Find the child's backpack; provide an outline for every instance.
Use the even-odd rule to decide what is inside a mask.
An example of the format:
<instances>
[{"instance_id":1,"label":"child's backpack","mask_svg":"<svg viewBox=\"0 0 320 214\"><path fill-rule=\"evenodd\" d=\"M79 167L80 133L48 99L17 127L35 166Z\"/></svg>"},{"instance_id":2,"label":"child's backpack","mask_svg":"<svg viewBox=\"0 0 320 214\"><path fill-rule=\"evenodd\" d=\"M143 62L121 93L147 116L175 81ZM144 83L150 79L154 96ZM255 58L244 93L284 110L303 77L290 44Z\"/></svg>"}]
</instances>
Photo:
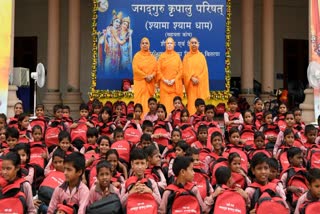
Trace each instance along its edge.
<instances>
[{"instance_id":1,"label":"child's backpack","mask_svg":"<svg viewBox=\"0 0 320 214\"><path fill-rule=\"evenodd\" d=\"M45 143L49 150L50 151L56 146L59 144L58 136L61 131L66 129L62 121L53 121L47 128L45 134Z\"/></svg>"},{"instance_id":2,"label":"child's backpack","mask_svg":"<svg viewBox=\"0 0 320 214\"><path fill-rule=\"evenodd\" d=\"M243 197L237 192L228 188L223 186L224 190L223 192L216 197L214 205L213 213L216 214L232 214L237 213L242 214L246 214L247 210L246 209L246 203Z\"/></svg>"},{"instance_id":3,"label":"child's backpack","mask_svg":"<svg viewBox=\"0 0 320 214\"><path fill-rule=\"evenodd\" d=\"M47 205L49 205L51 198L55 188L61 185L62 185L65 180L65 176L63 172L57 171L51 171L46 177L41 184L38 191L38 198Z\"/></svg>"},{"instance_id":4,"label":"child's backpack","mask_svg":"<svg viewBox=\"0 0 320 214\"><path fill-rule=\"evenodd\" d=\"M30 123L31 130L34 126L39 125L41 127L42 131L42 137L43 139L47 126L47 122L45 118L43 117L40 117L33 119Z\"/></svg>"},{"instance_id":5,"label":"child's backpack","mask_svg":"<svg viewBox=\"0 0 320 214\"><path fill-rule=\"evenodd\" d=\"M237 147L233 146L231 147L230 147L226 150L226 154L229 154L235 152L239 154L241 159L241 166L243 170L247 173L249 168L248 158L246 153L243 151L241 147Z\"/></svg>"},{"instance_id":6,"label":"child's backpack","mask_svg":"<svg viewBox=\"0 0 320 214\"><path fill-rule=\"evenodd\" d=\"M300 205L299 210L300 214L309 214L318 213L320 208L320 201L306 201L305 203L301 204L301 207Z\"/></svg>"},{"instance_id":7,"label":"child's backpack","mask_svg":"<svg viewBox=\"0 0 320 214\"><path fill-rule=\"evenodd\" d=\"M44 169L46 163L46 159L42 155L47 153L46 146L41 141L39 142L30 142L30 159L29 163L31 164L35 164Z\"/></svg>"},{"instance_id":8,"label":"child's backpack","mask_svg":"<svg viewBox=\"0 0 320 214\"><path fill-rule=\"evenodd\" d=\"M252 197L251 203L251 207L252 209L256 209L256 213L259 214L274 214L279 213L284 214L288 214L290 213L289 209L285 206L285 202L276 192L276 188L277 184L269 182L268 184L263 186L257 183L253 183L249 186L256 189Z\"/></svg>"},{"instance_id":9,"label":"child's backpack","mask_svg":"<svg viewBox=\"0 0 320 214\"><path fill-rule=\"evenodd\" d=\"M197 135L192 126L190 125L192 124L185 124L180 127L180 128L182 136L181 138L186 141L186 143L190 145L197 140Z\"/></svg>"},{"instance_id":10,"label":"child's backpack","mask_svg":"<svg viewBox=\"0 0 320 214\"><path fill-rule=\"evenodd\" d=\"M129 214L139 214L144 213L157 214L158 210L158 205L153 196L151 193L137 194L139 193L133 193L128 196L126 208L126 213ZM140 180L135 176L131 176L133 177L128 178L125 184L125 189L126 187L127 192L131 189L134 184L138 182L146 184L146 186L152 189L152 184L150 180L145 178Z\"/></svg>"},{"instance_id":11,"label":"child's backpack","mask_svg":"<svg viewBox=\"0 0 320 214\"><path fill-rule=\"evenodd\" d=\"M78 138L79 139L83 141L85 144L87 141L87 137L86 132L87 134L88 126L86 125L86 121L88 121L84 119L80 119L78 122L78 123L77 127L74 128L70 130L71 141L72 141Z\"/></svg>"},{"instance_id":12,"label":"child's backpack","mask_svg":"<svg viewBox=\"0 0 320 214\"><path fill-rule=\"evenodd\" d=\"M225 158L221 158L217 160L212 164L211 168L212 168L211 172L212 170L211 184L213 187L216 186L216 180L215 173L218 168L223 166L228 167L228 160Z\"/></svg>"},{"instance_id":13,"label":"child's backpack","mask_svg":"<svg viewBox=\"0 0 320 214\"><path fill-rule=\"evenodd\" d=\"M226 106L225 103L220 103L216 106L215 111L215 115L219 116L217 115L223 115L224 114L226 110Z\"/></svg>"},{"instance_id":14,"label":"child's backpack","mask_svg":"<svg viewBox=\"0 0 320 214\"><path fill-rule=\"evenodd\" d=\"M194 186L195 185L189 182L184 185L184 187L173 184L168 185L166 189L167 190L171 191L171 193L168 198L167 211L167 213L171 214L172 213L191 213L198 214L202 213L200 205L198 200L192 191L191 191Z\"/></svg>"},{"instance_id":15,"label":"child's backpack","mask_svg":"<svg viewBox=\"0 0 320 214\"><path fill-rule=\"evenodd\" d=\"M86 214L106 214L104 213L112 214L116 214L123 213L122 210L122 206L119 197L116 195L118 194L110 194L106 197L104 197L99 200L88 206L86 210Z\"/></svg>"},{"instance_id":16,"label":"child's backpack","mask_svg":"<svg viewBox=\"0 0 320 214\"><path fill-rule=\"evenodd\" d=\"M105 102L104 106L110 108L113 112L113 103L112 102L108 100L107 102L106 100L106 104Z\"/></svg>"},{"instance_id":17,"label":"child's backpack","mask_svg":"<svg viewBox=\"0 0 320 214\"><path fill-rule=\"evenodd\" d=\"M99 120L99 116L96 114L92 114L90 118L90 120L96 128L97 124L98 126Z\"/></svg>"},{"instance_id":18,"label":"child's backpack","mask_svg":"<svg viewBox=\"0 0 320 214\"><path fill-rule=\"evenodd\" d=\"M125 129L124 134L124 139L134 144L135 145L139 142L142 134L137 128L137 125L133 122L131 122L129 126Z\"/></svg>"},{"instance_id":19,"label":"child's backpack","mask_svg":"<svg viewBox=\"0 0 320 214\"><path fill-rule=\"evenodd\" d=\"M181 109L176 109L178 110L173 110L171 113L171 122L173 126L174 127L175 127L180 123L181 113Z\"/></svg>"},{"instance_id":20,"label":"child's backpack","mask_svg":"<svg viewBox=\"0 0 320 214\"><path fill-rule=\"evenodd\" d=\"M134 114L134 102L132 101L130 101L127 106L127 115L130 114Z\"/></svg>"},{"instance_id":21,"label":"child's backpack","mask_svg":"<svg viewBox=\"0 0 320 214\"><path fill-rule=\"evenodd\" d=\"M19 136L20 134L19 138L18 143L24 143L29 144L30 140L30 133L31 135L30 131L26 130L22 130L24 131L19 131Z\"/></svg>"},{"instance_id":22,"label":"child's backpack","mask_svg":"<svg viewBox=\"0 0 320 214\"><path fill-rule=\"evenodd\" d=\"M204 115L203 114L199 115L197 114L195 114L191 116L193 119L192 125L194 126L199 122L203 120Z\"/></svg>"},{"instance_id":23,"label":"child's backpack","mask_svg":"<svg viewBox=\"0 0 320 214\"><path fill-rule=\"evenodd\" d=\"M12 128L12 127L17 129L18 131L18 119L19 118L13 117L9 119L8 127L11 128Z\"/></svg>"},{"instance_id":24,"label":"child's backpack","mask_svg":"<svg viewBox=\"0 0 320 214\"><path fill-rule=\"evenodd\" d=\"M154 134L166 134L170 132L169 126L168 125L166 121L157 121L154 127ZM170 141L166 138L162 137L163 138L159 138L153 139L158 145L161 152L165 149L164 148L168 146L169 142Z\"/></svg>"},{"instance_id":25,"label":"child's backpack","mask_svg":"<svg viewBox=\"0 0 320 214\"><path fill-rule=\"evenodd\" d=\"M283 148L280 154L279 155L278 159L280 164L280 172L287 170L290 166L289 159L288 161L287 154L287 148Z\"/></svg>"},{"instance_id":26,"label":"child's backpack","mask_svg":"<svg viewBox=\"0 0 320 214\"><path fill-rule=\"evenodd\" d=\"M126 140L121 140L119 141L113 142L111 146L111 150L112 149L118 150L117 151L119 155L119 159L120 161L125 163L128 164L130 159L131 144Z\"/></svg>"},{"instance_id":27,"label":"child's backpack","mask_svg":"<svg viewBox=\"0 0 320 214\"><path fill-rule=\"evenodd\" d=\"M105 136L111 137L111 136L113 132L112 124L113 125L115 124L112 122L108 122L107 124L100 122L102 123L100 123L97 125L98 129L100 135Z\"/></svg>"},{"instance_id":28,"label":"child's backpack","mask_svg":"<svg viewBox=\"0 0 320 214\"><path fill-rule=\"evenodd\" d=\"M23 178L20 178L12 183L7 185L2 188L0 196L0 213L27 213L27 210L26 197L23 191L23 186L22 186L24 182L28 182Z\"/></svg>"},{"instance_id":29,"label":"child's backpack","mask_svg":"<svg viewBox=\"0 0 320 214\"><path fill-rule=\"evenodd\" d=\"M318 147L314 147L310 149L309 149L307 153L307 164L308 168L320 168L320 148Z\"/></svg>"},{"instance_id":30,"label":"child's backpack","mask_svg":"<svg viewBox=\"0 0 320 214\"><path fill-rule=\"evenodd\" d=\"M197 187L199 191L202 198L203 199L208 196L210 195L210 185L209 178L205 172L200 168L194 168L194 177L193 182Z\"/></svg>"},{"instance_id":31,"label":"child's backpack","mask_svg":"<svg viewBox=\"0 0 320 214\"><path fill-rule=\"evenodd\" d=\"M286 186L293 186L297 187L303 191L301 192L305 192L308 190L308 186L307 186L309 183L307 179L307 171L303 168L296 168L292 167L285 171L287 174ZM295 207L298 200L300 196L297 195L293 193L288 193L287 196L287 200L291 202L291 204Z\"/></svg>"},{"instance_id":32,"label":"child's backpack","mask_svg":"<svg viewBox=\"0 0 320 214\"><path fill-rule=\"evenodd\" d=\"M58 211L63 211L63 213L68 214L76 214L78 213L79 205L74 203L67 203L65 199L62 204L58 204L57 207L56 211L53 213L58 213Z\"/></svg>"},{"instance_id":33,"label":"child's backpack","mask_svg":"<svg viewBox=\"0 0 320 214\"><path fill-rule=\"evenodd\" d=\"M228 111L227 113L228 115L229 121L232 121L239 120L241 113L237 111L238 112L231 113L233 112ZM238 124L233 124L235 125L230 124L232 125L227 126L227 131L231 131L229 130L233 127L238 127Z\"/></svg>"},{"instance_id":34,"label":"child's backpack","mask_svg":"<svg viewBox=\"0 0 320 214\"><path fill-rule=\"evenodd\" d=\"M245 146L253 147L254 145L254 133L255 131L253 127L249 125L244 125L244 127L242 131L241 132L240 138L242 139L245 144Z\"/></svg>"},{"instance_id":35,"label":"child's backpack","mask_svg":"<svg viewBox=\"0 0 320 214\"><path fill-rule=\"evenodd\" d=\"M245 189L247 186L246 178L241 174L236 172L232 172L231 174L232 180L234 183L233 182L233 187L240 187L241 189Z\"/></svg>"},{"instance_id":36,"label":"child's backpack","mask_svg":"<svg viewBox=\"0 0 320 214\"><path fill-rule=\"evenodd\" d=\"M262 123L263 117L263 111L259 112L256 112L255 115L255 126L258 130L260 128Z\"/></svg>"}]
</instances>

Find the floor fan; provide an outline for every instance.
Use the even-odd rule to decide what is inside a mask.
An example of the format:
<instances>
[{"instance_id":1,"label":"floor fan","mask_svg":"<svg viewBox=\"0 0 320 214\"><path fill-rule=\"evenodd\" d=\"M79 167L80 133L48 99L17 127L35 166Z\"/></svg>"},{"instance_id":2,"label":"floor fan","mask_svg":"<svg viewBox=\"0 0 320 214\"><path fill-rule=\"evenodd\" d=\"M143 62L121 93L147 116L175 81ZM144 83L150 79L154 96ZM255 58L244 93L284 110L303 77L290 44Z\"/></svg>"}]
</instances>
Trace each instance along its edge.
<instances>
[{"instance_id":1,"label":"floor fan","mask_svg":"<svg viewBox=\"0 0 320 214\"><path fill-rule=\"evenodd\" d=\"M38 63L36 70L36 72L32 72L31 74L31 78L33 79L35 84L34 85L34 117L36 117L36 111L37 97L36 99L37 91L37 87L42 88L44 86L45 82L45 69L42 63Z\"/></svg>"}]
</instances>

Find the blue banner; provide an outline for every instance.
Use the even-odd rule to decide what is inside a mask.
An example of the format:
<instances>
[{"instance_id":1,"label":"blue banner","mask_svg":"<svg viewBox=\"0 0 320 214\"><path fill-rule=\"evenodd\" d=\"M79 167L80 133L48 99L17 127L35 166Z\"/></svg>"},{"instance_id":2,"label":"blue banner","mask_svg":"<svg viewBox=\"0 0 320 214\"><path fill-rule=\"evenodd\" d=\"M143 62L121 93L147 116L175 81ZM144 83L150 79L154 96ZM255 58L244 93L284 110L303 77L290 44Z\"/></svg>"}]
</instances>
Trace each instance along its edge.
<instances>
[{"instance_id":1,"label":"blue banner","mask_svg":"<svg viewBox=\"0 0 320 214\"><path fill-rule=\"evenodd\" d=\"M136 52L140 50L140 40L144 37L148 37L151 44L150 50L157 58L165 49L165 41L167 37L173 37L176 43L175 50L180 54L181 58L189 51L188 41L192 37L198 37L200 44L200 50L205 56L207 60L209 71L209 82L211 91L225 91L225 85L226 20L226 0L209 0L205 1L183 0L163 0L159 1L151 0L119 0L111 2L107 0L98 0L97 24L98 40L96 83L96 90L121 90L122 82L125 79L132 79L132 68L131 66L132 58Z\"/></svg>"}]
</instances>

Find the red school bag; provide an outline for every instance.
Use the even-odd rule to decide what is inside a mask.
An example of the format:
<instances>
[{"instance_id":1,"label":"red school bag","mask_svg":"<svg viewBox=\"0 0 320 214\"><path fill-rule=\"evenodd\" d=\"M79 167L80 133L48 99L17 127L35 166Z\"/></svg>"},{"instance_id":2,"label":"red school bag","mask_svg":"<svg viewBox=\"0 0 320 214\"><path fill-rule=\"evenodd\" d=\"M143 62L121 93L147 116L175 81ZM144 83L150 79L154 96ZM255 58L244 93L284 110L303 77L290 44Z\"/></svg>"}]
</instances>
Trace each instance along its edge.
<instances>
[{"instance_id":1,"label":"red school bag","mask_svg":"<svg viewBox=\"0 0 320 214\"><path fill-rule=\"evenodd\" d=\"M198 200L192 191L191 191L194 186L194 184L189 182L182 187L172 184L168 185L166 189L167 190L171 191L171 193L168 198L167 213L171 214L178 213L191 213L198 214L202 213L200 205Z\"/></svg>"},{"instance_id":2,"label":"red school bag","mask_svg":"<svg viewBox=\"0 0 320 214\"><path fill-rule=\"evenodd\" d=\"M137 128L137 125L132 121L131 121L129 126L125 129L124 134L124 139L134 144L135 145L139 142L142 134Z\"/></svg>"},{"instance_id":3,"label":"red school bag","mask_svg":"<svg viewBox=\"0 0 320 214\"><path fill-rule=\"evenodd\" d=\"M120 141L113 142L111 146L111 150L112 149L118 150L117 151L119 155L119 159L121 162L125 162L127 164L129 163L130 159L131 144L126 140L118 140Z\"/></svg>"},{"instance_id":4,"label":"red school bag","mask_svg":"<svg viewBox=\"0 0 320 214\"><path fill-rule=\"evenodd\" d=\"M197 141L197 135L192 126L190 125L192 124L185 124L180 127L180 128L182 136L182 139L186 141L186 143L190 145L196 141Z\"/></svg>"},{"instance_id":5,"label":"red school bag","mask_svg":"<svg viewBox=\"0 0 320 214\"><path fill-rule=\"evenodd\" d=\"M139 214L144 213L153 214L157 214L158 210L158 205L155 199L151 193L146 193L142 194L136 193L131 193L133 194L129 194L127 201L126 209L126 213L129 214ZM128 193L134 184L138 182L146 184L146 186L152 189L152 184L150 180L145 178L140 180L135 176L130 176L127 180L125 184L125 187Z\"/></svg>"},{"instance_id":6,"label":"red school bag","mask_svg":"<svg viewBox=\"0 0 320 214\"><path fill-rule=\"evenodd\" d=\"M65 128L63 122L60 120L55 120L57 121L53 121L47 128L45 135L45 143L48 148L56 146L59 144L58 136L61 131L66 129Z\"/></svg>"},{"instance_id":7,"label":"red school bag","mask_svg":"<svg viewBox=\"0 0 320 214\"><path fill-rule=\"evenodd\" d=\"M307 214L318 213L320 209L320 201L307 201L303 203L299 208L299 210L300 214Z\"/></svg>"},{"instance_id":8,"label":"red school bag","mask_svg":"<svg viewBox=\"0 0 320 214\"><path fill-rule=\"evenodd\" d=\"M278 158L280 165L280 170L281 168L280 172L287 170L290 166L290 164L287 157L287 148L284 147L280 154Z\"/></svg>"},{"instance_id":9,"label":"red school bag","mask_svg":"<svg viewBox=\"0 0 320 214\"><path fill-rule=\"evenodd\" d=\"M47 154L47 150L45 145L41 141L39 142L30 142L30 159L29 163L33 165L33 164L37 165L42 168L44 169L46 161L46 160L43 156L43 154Z\"/></svg>"},{"instance_id":10,"label":"red school bag","mask_svg":"<svg viewBox=\"0 0 320 214\"><path fill-rule=\"evenodd\" d=\"M83 141L85 144L87 141L87 135L88 126L86 124L87 120L85 118L81 118L78 122L78 126L70 130L71 141L72 141L78 138L79 139Z\"/></svg>"},{"instance_id":11,"label":"red school bag","mask_svg":"<svg viewBox=\"0 0 320 214\"><path fill-rule=\"evenodd\" d=\"M167 123L169 122L165 121L157 121L154 127L154 131L153 134L166 134L170 132L169 128ZM161 138L152 139L160 146L158 147L167 147L169 143L169 140L167 138L163 137Z\"/></svg>"},{"instance_id":12,"label":"red school bag","mask_svg":"<svg viewBox=\"0 0 320 214\"><path fill-rule=\"evenodd\" d=\"M180 123L181 113L181 109L176 109L178 110L173 110L171 113L171 122L173 126L174 127L175 127Z\"/></svg>"},{"instance_id":13,"label":"red school bag","mask_svg":"<svg viewBox=\"0 0 320 214\"><path fill-rule=\"evenodd\" d=\"M246 214L247 210L246 209L246 203L243 197L237 192L223 185L222 187L224 190L222 193L217 196L214 205L214 209L213 213L218 214L236 214L234 213L242 214Z\"/></svg>"},{"instance_id":14,"label":"red school bag","mask_svg":"<svg viewBox=\"0 0 320 214\"><path fill-rule=\"evenodd\" d=\"M47 126L47 122L45 118L43 117L39 117L34 119L30 122L31 129L35 126L37 125L41 127L42 131L42 137L43 139Z\"/></svg>"},{"instance_id":15,"label":"red school bag","mask_svg":"<svg viewBox=\"0 0 320 214\"><path fill-rule=\"evenodd\" d=\"M51 171L46 177L41 184L38 191L38 198L47 205L49 205L51 198L55 188L63 184L65 180L65 176L63 172L57 171Z\"/></svg>"},{"instance_id":16,"label":"red school bag","mask_svg":"<svg viewBox=\"0 0 320 214\"><path fill-rule=\"evenodd\" d=\"M194 177L193 182L197 187L200 193L202 199L204 200L204 198L210 195L210 185L209 178L205 172L199 167L195 167L197 168L194 168Z\"/></svg>"},{"instance_id":17,"label":"red school bag","mask_svg":"<svg viewBox=\"0 0 320 214\"><path fill-rule=\"evenodd\" d=\"M318 146L313 146L315 147L310 148L307 153L307 164L308 168L320 168L320 147Z\"/></svg>"},{"instance_id":18,"label":"red school bag","mask_svg":"<svg viewBox=\"0 0 320 214\"><path fill-rule=\"evenodd\" d=\"M127 115L130 114L134 114L134 102L132 101L130 101L127 106Z\"/></svg>"},{"instance_id":19,"label":"red school bag","mask_svg":"<svg viewBox=\"0 0 320 214\"><path fill-rule=\"evenodd\" d=\"M255 182L250 185L250 187L255 188L255 192L253 194L251 202L251 207L252 209L256 209L256 214L285 214L289 214L290 210L285 206L285 202L276 192L276 188L277 184L269 182L268 184L263 186Z\"/></svg>"},{"instance_id":20,"label":"red school bag","mask_svg":"<svg viewBox=\"0 0 320 214\"><path fill-rule=\"evenodd\" d=\"M2 188L0 198L0 213L26 213L27 211L26 197L23 191L23 186L22 186L24 182L28 182L23 178L21 178L16 180L12 183L7 185Z\"/></svg>"}]
</instances>

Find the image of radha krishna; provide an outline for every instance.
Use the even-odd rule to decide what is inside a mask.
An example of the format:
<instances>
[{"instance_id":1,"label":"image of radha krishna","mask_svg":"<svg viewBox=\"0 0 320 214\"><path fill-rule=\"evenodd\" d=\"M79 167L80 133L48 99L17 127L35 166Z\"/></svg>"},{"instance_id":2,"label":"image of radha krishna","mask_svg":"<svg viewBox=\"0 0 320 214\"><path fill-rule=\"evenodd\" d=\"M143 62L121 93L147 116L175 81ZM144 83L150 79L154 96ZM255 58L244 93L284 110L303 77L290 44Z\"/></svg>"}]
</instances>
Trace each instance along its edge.
<instances>
[{"instance_id":1,"label":"image of radha krishna","mask_svg":"<svg viewBox=\"0 0 320 214\"><path fill-rule=\"evenodd\" d=\"M117 13L114 9L112 12L112 19L111 24L104 29L100 32L98 34L98 71L103 70L106 75L119 76L119 75L124 77L127 75L121 75L123 74L131 72L132 54L132 29L130 29L130 17L123 17L123 13L121 11Z\"/></svg>"}]
</instances>

